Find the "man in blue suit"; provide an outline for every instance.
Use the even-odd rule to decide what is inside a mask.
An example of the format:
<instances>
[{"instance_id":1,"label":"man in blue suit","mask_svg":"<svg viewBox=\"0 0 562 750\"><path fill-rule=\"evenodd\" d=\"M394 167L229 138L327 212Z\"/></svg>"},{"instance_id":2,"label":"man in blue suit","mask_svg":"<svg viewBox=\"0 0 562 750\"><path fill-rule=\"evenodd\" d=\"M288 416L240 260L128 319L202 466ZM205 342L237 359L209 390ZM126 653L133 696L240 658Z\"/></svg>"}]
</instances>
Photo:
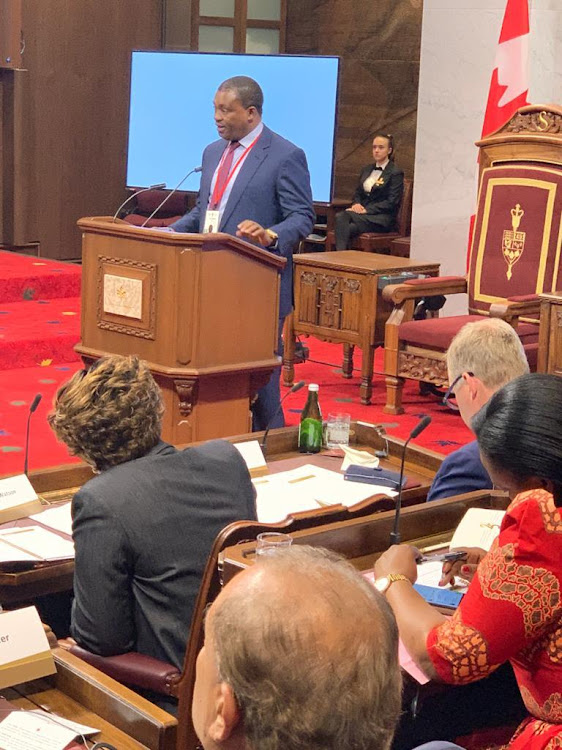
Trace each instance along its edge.
<instances>
[{"instance_id":1,"label":"man in blue suit","mask_svg":"<svg viewBox=\"0 0 562 750\"><path fill-rule=\"evenodd\" d=\"M262 121L263 93L257 82L247 76L236 76L225 81L219 86L214 99L214 117L220 139L209 145L203 153L201 184L196 206L170 227L177 232L224 232L251 242L285 258L287 262L281 276L279 320L279 354L281 350L281 332L284 320L292 307L292 252L299 242L311 232L315 220L307 161L303 151L265 126ZM275 414L280 402L279 369L276 369L267 385L259 391L257 400L252 408L254 430L264 429ZM285 424L281 410L272 426L279 427Z\"/></svg>"}]
</instances>

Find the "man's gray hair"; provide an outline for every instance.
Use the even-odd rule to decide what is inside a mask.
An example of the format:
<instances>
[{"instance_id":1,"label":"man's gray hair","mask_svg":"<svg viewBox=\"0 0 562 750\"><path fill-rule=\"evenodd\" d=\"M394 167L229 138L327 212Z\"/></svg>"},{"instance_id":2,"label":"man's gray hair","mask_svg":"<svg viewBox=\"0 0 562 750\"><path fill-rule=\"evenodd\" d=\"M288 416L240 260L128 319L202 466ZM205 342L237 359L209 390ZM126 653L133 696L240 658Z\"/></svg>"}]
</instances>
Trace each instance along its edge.
<instances>
[{"instance_id":1,"label":"man's gray hair","mask_svg":"<svg viewBox=\"0 0 562 750\"><path fill-rule=\"evenodd\" d=\"M219 602L213 616L210 637L215 649L221 679L231 686L242 714L245 739L252 750L386 750L390 745L401 708L401 678L398 660L398 631L393 614L385 599L346 560L324 549L294 545L257 562L259 568L249 587L239 587Z\"/></svg>"},{"instance_id":2,"label":"man's gray hair","mask_svg":"<svg viewBox=\"0 0 562 750\"><path fill-rule=\"evenodd\" d=\"M462 327L450 344L447 354L447 363L450 380L465 372L472 372L488 388L495 390L519 376L529 372L529 367L521 341L513 328L502 319L484 318L479 321L468 323Z\"/></svg>"}]
</instances>

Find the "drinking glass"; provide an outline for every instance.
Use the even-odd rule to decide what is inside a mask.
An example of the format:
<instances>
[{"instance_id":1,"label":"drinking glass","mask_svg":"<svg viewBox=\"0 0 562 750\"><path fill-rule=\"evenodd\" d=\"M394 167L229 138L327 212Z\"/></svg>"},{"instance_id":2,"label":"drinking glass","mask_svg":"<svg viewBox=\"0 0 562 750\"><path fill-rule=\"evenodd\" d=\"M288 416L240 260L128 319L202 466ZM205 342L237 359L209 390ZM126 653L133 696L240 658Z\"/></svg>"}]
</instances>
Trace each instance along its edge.
<instances>
[{"instance_id":1,"label":"drinking glass","mask_svg":"<svg viewBox=\"0 0 562 750\"><path fill-rule=\"evenodd\" d=\"M278 550L287 548L292 544L293 540L291 536L286 534L274 532L264 532L257 536L256 556L258 557L273 554Z\"/></svg>"}]
</instances>

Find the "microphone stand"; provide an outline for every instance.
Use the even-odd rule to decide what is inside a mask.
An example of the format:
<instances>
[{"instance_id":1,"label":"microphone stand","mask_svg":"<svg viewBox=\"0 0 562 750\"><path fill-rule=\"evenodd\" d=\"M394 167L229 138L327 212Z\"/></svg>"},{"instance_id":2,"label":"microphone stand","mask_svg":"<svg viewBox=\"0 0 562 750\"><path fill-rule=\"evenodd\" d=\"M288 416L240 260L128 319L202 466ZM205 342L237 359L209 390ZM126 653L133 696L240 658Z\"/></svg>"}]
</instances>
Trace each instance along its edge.
<instances>
[{"instance_id":1,"label":"microphone stand","mask_svg":"<svg viewBox=\"0 0 562 750\"><path fill-rule=\"evenodd\" d=\"M152 219L165 204L176 192L190 175L194 173L198 173L202 171L202 166L198 166L187 173L182 179L174 188L164 199L143 223L140 228L144 228L147 223Z\"/></svg>"},{"instance_id":2,"label":"microphone stand","mask_svg":"<svg viewBox=\"0 0 562 750\"><path fill-rule=\"evenodd\" d=\"M25 450L24 469L24 473L27 477L28 473L29 442L30 428L30 422L31 416L37 408L42 398L42 394L38 393L34 398L30 406L28 414L26 431Z\"/></svg>"},{"instance_id":3,"label":"microphone stand","mask_svg":"<svg viewBox=\"0 0 562 750\"><path fill-rule=\"evenodd\" d=\"M142 189L136 191L131 194L119 207L115 213L113 217L113 222L115 222L120 212L128 202L142 193L151 190L155 190L162 189L166 187L166 183L158 183Z\"/></svg>"},{"instance_id":4,"label":"microphone stand","mask_svg":"<svg viewBox=\"0 0 562 750\"><path fill-rule=\"evenodd\" d=\"M401 461L400 476L399 480L398 497L396 503L396 508L393 531L390 534L390 545L397 545L401 543L401 535L399 529L401 510L405 460L406 450L410 440L418 436L431 422L431 417L425 415L411 432L403 446Z\"/></svg>"},{"instance_id":5,"label":"microphone stand","mask_svg":"<svg viewBox=\"0 0 562 750\"><path fill-rule=\"evenodd\" d=\"M265 431L261 442L260 443L260 447L264 455L266 458L266 442L271 426L279 413L286 398L291 394L296 392L301 389L305 385L305 381L301 380L292 386L292 388L284 395L279 404L277 409L274 414L272 418L270 419Z\"/></svg>"}]
</instances>

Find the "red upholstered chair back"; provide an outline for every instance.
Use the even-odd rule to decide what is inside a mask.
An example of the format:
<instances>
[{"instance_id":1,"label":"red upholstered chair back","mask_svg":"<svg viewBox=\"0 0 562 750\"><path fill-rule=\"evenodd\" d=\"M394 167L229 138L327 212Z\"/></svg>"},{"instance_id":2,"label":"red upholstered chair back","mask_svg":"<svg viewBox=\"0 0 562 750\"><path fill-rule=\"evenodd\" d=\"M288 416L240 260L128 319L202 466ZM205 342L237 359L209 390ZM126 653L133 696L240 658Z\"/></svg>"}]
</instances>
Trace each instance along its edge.
<instances>
[{"instance_id":1,"label":"red upholstered chair back","mask_svg":"<svg viewBox=\"0 0 562 750\"><path fill-rule=\"evenodd\" d=\"M143 225L145 221L166 197L168 191L160 190L149 190L135 197L135 204L131 212L123 217L126 222L135 226L139 226ZM145 226L152 227L167 226L175 221L185 214L187 210L186 194L181 192L176 192L170 198L152 219Z\"/></svg>"},{"instance_id":2,"label":"red upholstered chair back","mask_svg":"<svg viewBox=\"0 0 562 750\"><path fill-rule=\"evenodd\" d=\"M562 168L519 163L515 165L493 166L483 170L473 240L469 273L469 313L488 313L491 304L515 297L554 291L561 288L560 241L561 234L560 218L562 210Z\"/></svg>"}]
</instances>

